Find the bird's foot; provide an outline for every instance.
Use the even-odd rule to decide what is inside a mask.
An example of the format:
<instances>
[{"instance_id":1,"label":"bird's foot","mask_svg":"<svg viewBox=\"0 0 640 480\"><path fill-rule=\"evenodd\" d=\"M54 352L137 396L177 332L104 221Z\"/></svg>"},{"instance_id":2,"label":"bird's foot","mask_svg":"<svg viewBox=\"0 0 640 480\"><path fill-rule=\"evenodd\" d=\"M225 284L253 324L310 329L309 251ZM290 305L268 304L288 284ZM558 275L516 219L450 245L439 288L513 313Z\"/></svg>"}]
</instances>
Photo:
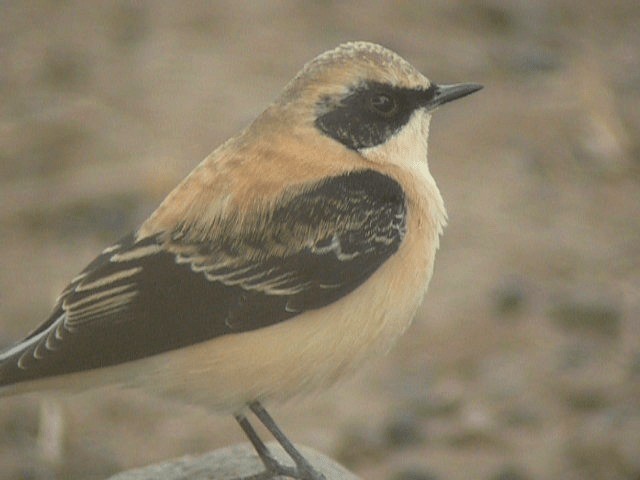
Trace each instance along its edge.
<instances>
[{"instance_id":1,"label":"bird's foot","mask_svg":"<svg viewBox=\"0 0 640 480\"><path fill-rule=\"evenodd\" d=\"M326 480L326 477L311 466L312 465L306 464L308 465L298 465L296 469L298 476L292 477L301 480Z\"/></svg>"},{"instance_id":2,"label":"bird's foot","mask_svg":"<svg viewBox=\"0 0 640 480\"><path fill-rule=\"evenodd\" d=\"M242 480L274 480L283 477L299 480L326 480L326 477L309 465L299 465L296 467L287 466L280 463L274 459L265 461L264 457L262 460L265 465L265 471L250 477L246 477Z\"/></svg>"}]
</instances>

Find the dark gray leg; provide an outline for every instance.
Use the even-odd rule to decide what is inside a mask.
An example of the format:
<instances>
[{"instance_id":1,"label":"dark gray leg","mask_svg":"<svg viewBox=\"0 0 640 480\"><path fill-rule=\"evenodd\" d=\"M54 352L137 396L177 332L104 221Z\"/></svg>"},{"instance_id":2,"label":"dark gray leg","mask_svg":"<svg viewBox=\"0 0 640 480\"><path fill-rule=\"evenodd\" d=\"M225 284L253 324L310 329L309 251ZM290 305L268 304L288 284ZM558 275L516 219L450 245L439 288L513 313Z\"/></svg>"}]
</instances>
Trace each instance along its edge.
<instances>
[{"instance_id":1,"label":"dark gray leg","mask_svg":"<svg viewBox=\"0 0 640 480\"><path fill-rule=\"evenodd\" d=\"M248 420L243 414L235 414L234 417L246 435L249 439L265 467L267 471L250 478L253 480L267 480L277 475L284 475L295 479L296 469L281 464L273 457Z\"/></svg>"},{"instance_id":2,"label":"dark gray leg","mask_svg":"<svg viewBox=\"0 0 640 480\"><path fill-rule=\"evenodd\" d=\"M326 480L324 476L316 470L310 464L288 439L280 429L272 418L260 403L256 401L250 404L249 407L252 411L271 433L280 444L296 465L296 475L292 477L302 480Z\"/></svg>"}]
</instances>

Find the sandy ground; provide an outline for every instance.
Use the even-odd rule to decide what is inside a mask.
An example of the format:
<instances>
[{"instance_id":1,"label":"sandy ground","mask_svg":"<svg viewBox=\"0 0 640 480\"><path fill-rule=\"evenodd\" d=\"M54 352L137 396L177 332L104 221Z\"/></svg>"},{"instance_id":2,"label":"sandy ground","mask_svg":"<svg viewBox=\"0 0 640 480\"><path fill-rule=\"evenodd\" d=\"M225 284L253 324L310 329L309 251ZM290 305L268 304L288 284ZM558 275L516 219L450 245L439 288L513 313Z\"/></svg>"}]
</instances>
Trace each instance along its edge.
<instances>
[{"instance_id":1,"label":"sandy ground","mask_svg":"<svg viewBox=\"0 0 640 480\"><path fill-rule=\"evenodd\" d=\"M308 59L346 40L374 40L399 52L436 82L483 82L485 91L439 111L432 124L430 164L446 202L450 217L427 299L410 331L392 353L329 392L272 410L292 439L329 453L366 479L415 480L639 479L640 475L640 30L640 5L636 0L435 2L160 2L4 1L0 7L0 345L10 345L47 316L57 293L98 251L138 224L174 185L210 151L256 116ZM244 441L233 420L127 392L104 392L71 398L14 397L0 399L0 479L101 479L120 470Z\"/></svg>"}]
</instances>

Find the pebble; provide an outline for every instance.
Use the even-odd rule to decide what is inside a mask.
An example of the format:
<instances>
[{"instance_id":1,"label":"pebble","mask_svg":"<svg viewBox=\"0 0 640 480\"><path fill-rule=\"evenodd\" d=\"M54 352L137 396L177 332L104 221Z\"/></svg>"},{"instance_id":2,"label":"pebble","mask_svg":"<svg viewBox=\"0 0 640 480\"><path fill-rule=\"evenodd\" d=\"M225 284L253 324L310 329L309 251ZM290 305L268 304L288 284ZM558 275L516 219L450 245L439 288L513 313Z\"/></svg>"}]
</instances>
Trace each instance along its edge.
<instances>
[{"instance_id":1,"label":"pebble","mask_svg":"<svg viewBox=\"0 0 640 480\"><path fill-rule=\"evenodd\" d=\"M425 395L416 400L414 411L419 415L427 418L435 416L447 416L454 415L459 412L463 402L465 389L465 385L462 381L451 378L445 378L435 383L427 391Z\"/></svg>"},{"instance_id":2,"label":"pebble","mask_svg":"<svg viewBox=\"0 0 640 480\"><path fill-rule=\"evenodd\" d=\"M520 280L513 278L507 278L502 280L501 284L496 287L493 294L494 300L494 307L497 313L505 316L519 313L522 309L526 301L526 295L524 285Z\"/></svg>"},{"instance_id":3,"label":"pebble","mask_svg":"<svg viewBox=\"0 0 640 480\"><path fill-rule=\"evenodd\" d=\"M640 478L640 410L634 413L626 412L621 416L619 424L615 433L616 444L618 453L623 464L626 470L637 472L636 479Z\"/></svg>"},{"instance_id":4,"label":"pebble","mask_svg":"<svg viewBox=\"0 0 640 480\"><path fill-rule=\"evenodd\" d=\"M638 478L629 476L629 473L640 471L640 415L621 409L607 409L597 415L585 416L576 427L573 433L566 443L566 452L567 458L577 472L581 473L587 478L601 478L605 479L624 478Z\"/></svg>"},{"instance_id":5,"label":"pebble","mask_svg":"<svg viewBox=\"0 0 640 480\"><path fill-rule=\"evenodd\" d=\"M578 332L599 334L605 337L614 338L618 337L620 333L622 320L622 314L620 309L612 300L601 298L590 298L585 295L565 299L557 303L551 310L550 314L555 323L567 333Z\"/></svg>"},{"instance_id":6,"label":"pebble","mask_svg":"<svg viewBox=\"0 0 640 480\"><path fill-rule=\"evenodd\" d=\"M540 413L538 409L534 408L532 404L526 403L511 402L509 407L506 408L500 415L500 420L503 421L505 425L518 428L523 427L527 428L540 426L544 417L544 414Z\"/></svg>"},{"instance_id":7,"label":"pebble","mask_svg":"<svg viewBox=\"0 0 640 480\"><path fill-rule=\"evenodd\" d=\"M391 446L400 447L420 443L424 441L424 435L421 429L420 418L412 413L402 413L391 418L387 421L383 431L383 436L386 443Z\"/></svg>"},{"instance_id":8,"label":"pebble","mask_svg":"<svg viewBox=\"0 0 640 480\"><path fill-rule=\"evenodd\" d=\"M633 354L630 364L629 368L629 372L632 379L636 381L640 380L640 352Z\"/></svg>"},{"instance_id":9,"label":"pebble","mask_svg":"<svg viewBox=\"0 0 640 480\"><path fill-rule=\"evenodd\" d=\"M491 480L529 480L531 477L524 472L522 468L514 465L507 465L503 467L493 475L488 478Z\"/></svg>"},{"instance_id":10,"label":"pebble","mask_svg":"<svg viewBox=\"0 0 640 480\"><path fill-rule=\"evenodd\" d=\"M437 480L438 478L434 473L420 467L412 467L398 472L392 476L392 480Z\"/></svg>"},{"instance_id":11,"label":"pebble","mask_svg":"<svg viewBox=\"0 0 640 480\"><path fill-rule=\"evenodd\" d=\"M89 61L76 51L49 51L45 57L40 74L43 81L57 88L78 88L89 81L90 73L90 68Z\"/></svg>"},{"instance_id":12,"label":"pebble","mask_svg":"<svg viewBox=\"0 0 640 480\"><path fill-rule=\"evenodd\" d=\"M596 345L591 345L587 342L578 342L572 345L564 346L558 353L558 369L553 378L559 397L564 400L567 406L573 410L581 411L601 409L610 403L612 392L616 391L618 383L622 380L624 374L623 365L613 362L608 352Z\"/></svg>"},{"instance_id":13,"label":"pebble","mask_svg":"<svg viewBox=\"0 0 640 480\"><path fill-rule=\"evenodd\" d=\"M452 428L449 434L449 443L456 448L474 447L482 445L495 445L499 438L499 433L495 416L486 406L478 404L473 405L469 405L461 412L458 424Z\"/></svg>"},{"instance_id":14,"label":"pebble","mask_svg":"<svg viewBox=\"0 0 640 480\"><path fill-rule=\"evenodd\" d=\"M386 449L382 438L378 431L371 425L361 425L351 424L343 432L334 453L335 458L342 464L349 466L354 465L361 461L371 461L381 455Z\"/></svg>"}]
</instances>

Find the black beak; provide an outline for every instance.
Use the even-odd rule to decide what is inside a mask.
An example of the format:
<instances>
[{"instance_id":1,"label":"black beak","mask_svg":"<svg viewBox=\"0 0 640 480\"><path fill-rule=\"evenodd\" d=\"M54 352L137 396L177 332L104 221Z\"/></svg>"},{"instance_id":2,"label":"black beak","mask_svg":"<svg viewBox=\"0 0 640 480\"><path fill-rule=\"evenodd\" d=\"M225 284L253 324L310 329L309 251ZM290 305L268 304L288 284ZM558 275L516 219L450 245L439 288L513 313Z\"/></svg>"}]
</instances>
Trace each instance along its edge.
<instances>
[{"instance_id":1,"label":"black beak","mask_svg":"<svg viewBox=\"0 0 640 480\"><path fill-rule=\"evenodd\" d=\"M441 105L466 96L471 94L483 88L482 85L471 83L463 83L465 84L442 85L437 85L433 84L429 90L433 89L433 95L425 105L428 110L432 110Z\"/></svg>"}]
</instances>

